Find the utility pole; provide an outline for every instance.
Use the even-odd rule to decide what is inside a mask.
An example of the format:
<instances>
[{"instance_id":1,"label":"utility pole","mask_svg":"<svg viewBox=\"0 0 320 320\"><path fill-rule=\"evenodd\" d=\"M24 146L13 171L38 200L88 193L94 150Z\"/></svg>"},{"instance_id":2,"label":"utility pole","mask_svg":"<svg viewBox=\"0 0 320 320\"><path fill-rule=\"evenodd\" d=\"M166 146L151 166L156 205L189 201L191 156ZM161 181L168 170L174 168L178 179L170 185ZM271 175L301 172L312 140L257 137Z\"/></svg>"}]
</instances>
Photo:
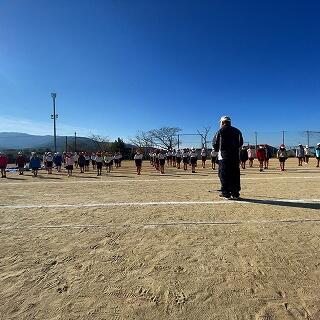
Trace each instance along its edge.
<instances>
[{"instance_id":1,"label":"utility pole","mask_svg":"<svg viewBox=\"0 0 320 320\"><path fill-rule=\"evenodd\" d=\"M58 118L58 114L56 114L55 104L56 94L57 93L51 93L51 96L53 100L53 114L51 114L51 119L53 119L54 131L54 151L55 153L57 148L56 141L56 119Z\"/></svg>"},{"instance_id":2,"label":"utility pole","mask_svg":"<svg viewBox=\"0 0 320 320\"><path fill-rule=\"evenodd\" d=\"M74 136L75 137L74 144L74 152L77 152L77 143L76 145L77 135L75 131Z\"/></svg>"},{"instance_id":3,"label":"utility pole","mask_svg":"<svg viewBox=\"0 0 320 320\"><path fill-rule=\"evenodd\" d=\"M285 131L282 131L282 144L285 145Z\"/></svg>"},{"instance_id":4,"label":"utility pole","mask_svg":"<svg viewBox=\"0 0 320 320\"><path fill-rule=\"evenodd\" d=\"M68 152L68 138L66 135L65 140L65 152Z\"/></svg>"},{"instance_id":5,"label":"utility pole","mask_svg":"<svg viewBox=\"0 0 320 320\"><path fill-rule=\"evenodd\" d=\"M180 149L180 135L178 133L178 149Z\"/></svg>"},{"instance_id":6,"label":"utility pole","mask_svg":"<svg viewBox=\"0 0 320 320\"><path fill-rule=\"evenodd\" d=\"M258 142L257 137L258 136L257 132L254 132L255 136L255 148L257 151L257 147L258 143L257 140Z\"/></svg>"},{"instance_id":7,"label":"utility pole","mask_svg":"<svg viewBox=\"0 0 320 320\"><path fill-rule=\"evenodd\" d=\"M310 131L307 130L306 132L307 134L307 144L309 147L310 141Z\"/></svg>"}]
</instances>

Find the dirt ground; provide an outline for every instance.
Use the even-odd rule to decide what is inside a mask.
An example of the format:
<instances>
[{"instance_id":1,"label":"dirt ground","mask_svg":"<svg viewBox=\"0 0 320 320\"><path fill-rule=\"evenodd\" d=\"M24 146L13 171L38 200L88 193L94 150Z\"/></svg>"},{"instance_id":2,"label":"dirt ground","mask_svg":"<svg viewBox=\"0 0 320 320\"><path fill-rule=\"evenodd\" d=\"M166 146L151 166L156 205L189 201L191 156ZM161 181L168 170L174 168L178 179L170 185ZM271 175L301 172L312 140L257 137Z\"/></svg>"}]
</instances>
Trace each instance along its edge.
<instances>
[{"instance_id":1,"label":"dirt ground","mask_svg":"<svg viewBox=\"0 0 320 320\"><path fill-rule=\"evenodd\" d=\"M36 179L29 173L23 176L8 173L8 179L0 180L0 319L107 319L224 319L251 319L262 320L285 319L320 319L320 168L316 168L314 159L298 168L296 159L289 159L286 172L279 172L278 163L275 159L270 162L270 169L259 173L257 166L241 171L242 201L222 200L218 196L219 181L216 170L212 172L209 161L205 169L200 168L200 161L196 173L166 167L166 173L162 176L152 168L147 160L143 162L142 176L136 176L133 161L124 161L123 166L99 177L92 171L81 175L76 169L73 177L68 178L65 173L49 175L42 171Z\"/></svg>"}]
</instances>

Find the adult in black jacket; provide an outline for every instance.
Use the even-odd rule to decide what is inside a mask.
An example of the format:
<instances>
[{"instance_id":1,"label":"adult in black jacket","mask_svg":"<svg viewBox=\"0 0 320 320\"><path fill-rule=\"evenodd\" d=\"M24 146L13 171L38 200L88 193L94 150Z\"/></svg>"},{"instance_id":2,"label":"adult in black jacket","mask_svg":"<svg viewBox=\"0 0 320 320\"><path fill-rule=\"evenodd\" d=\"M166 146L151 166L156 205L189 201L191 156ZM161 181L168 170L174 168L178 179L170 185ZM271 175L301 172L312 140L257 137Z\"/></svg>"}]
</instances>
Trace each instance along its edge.
<instances>
[{"instance_id":1,"label":"adult in black jacket","mask_svg":"<svg viewBox=\"0 0 320 320\"><path fill-rule=\"evenodd\" d=\"M240 180L239 155L240 149L243 144L243 139L241 131L235 127L231 126L231 119L227 116L223 116L220 120L220 129L215 135L213 141L213 146L214 150L218 152L219 168L219 176L221 183L221 192L220 196L225 198L232 199L238 199L240 195Z\"/></svg>"}]
</instances>

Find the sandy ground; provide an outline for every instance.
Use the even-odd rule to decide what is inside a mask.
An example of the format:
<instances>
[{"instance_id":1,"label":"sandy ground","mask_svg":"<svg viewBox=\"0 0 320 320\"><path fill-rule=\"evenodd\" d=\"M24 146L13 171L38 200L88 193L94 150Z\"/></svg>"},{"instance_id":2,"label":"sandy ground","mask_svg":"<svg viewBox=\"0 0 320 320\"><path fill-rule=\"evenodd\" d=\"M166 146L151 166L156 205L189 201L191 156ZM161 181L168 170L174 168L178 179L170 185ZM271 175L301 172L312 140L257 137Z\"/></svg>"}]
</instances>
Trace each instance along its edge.
<instances>
[{"instance_id":1,"label":"sandy ground","mask_svg":"<svg viewBox=\"0 0 320 320\"><path fill-rule=\"evenodd\" d=\"M124 162L122 167L100 177L91 171L82 175L76 171L73 177L67 178L65 173L48 175L42 171L37 179L27 175L8 174L9 178L0 180L0 319L216 319L253 319L262 320L285 319L320 319L320 187L320 169L315 167L315 159L302 167L297 166L296 160L289 159L286 172L279 172L277 160L272 160L269 170L259 174L257 166L242 171L242 201L238 202L219 199L218 194L219 182L216 171L200 168L200 161L196 174L166 167L166 175L160 175L144 160L142 175L136 177L133 162Z\"/></svg>"}]
</instances>

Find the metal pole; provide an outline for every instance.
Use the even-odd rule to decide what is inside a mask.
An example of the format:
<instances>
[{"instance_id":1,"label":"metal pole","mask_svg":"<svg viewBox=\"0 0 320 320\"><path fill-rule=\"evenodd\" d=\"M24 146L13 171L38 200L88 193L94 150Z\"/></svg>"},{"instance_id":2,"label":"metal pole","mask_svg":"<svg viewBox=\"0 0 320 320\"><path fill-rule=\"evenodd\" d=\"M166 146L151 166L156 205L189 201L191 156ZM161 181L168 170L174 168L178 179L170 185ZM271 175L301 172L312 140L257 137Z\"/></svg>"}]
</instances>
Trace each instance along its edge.
<instances>
[{"instance_id":1,"label":"metal pole","mask_svg":"<svg viewBox=\"0 0 320 320\"><path fill-rule=\"evenodd\" d=\"M180 135L178 133L178 149L180 149Z\"/></svg>"},{"instance_id":2,"label":"metal pole","mask_svg":"<svg viewBox=\"0 0 320 320\"><path fill-rule=\"evenodd\" d=\"M310 131L306 131L307 135L307 143L308 147L310 143L309 139L310 141Z\"/></svg>"},{"instance_id":3,"label":"metal pole","mask_svg":"<svg viewBox=\"0 0 320 320\"><path fill-rule=\"evenodd\" d=\"M54 124L54 152L58 151L57 150L56 137L56 118L59 116L57 115L56 114L55 101L56 97L56 93L51 93L51 94L53 101L53 114L52 116Z\"/></svg>"},{"instance_id":4,"label":"metal pole","mask_svg":"<svg viewBox=\"0 0 320 320\"><path fill-rule=\"evenodd\" d=\"M258 145L257 140L257 136L258 136L257 132L253 132L255 133L255 148L257 151L257 143Z\"/></svg>"},{"instance_id":5,"label":"metal pole","mask_svg":"<svg viewBox=\"0 0 320 320\"><path fill-rule=\"evenodd\" d=\"M68 138L66 135L65 139L66 137L65 142L65 151L68 152Z\"/></svg>"},{"instance_id":6,"label":"metal pole","mask_svg":"<svg viewBox=\"0 0 320 320\"><path fill-rule=\"evenodd\" d=\"M78 152L75 150L77 150L76 147L77 147L76 142L77 136L75 131L74 136L75 136L74 147L74 152Z\"/></svg>"},{"instance_id":7,"label":"metal pole","mask_svg":"<svg viewBox=\"0 0 320 320\"><path fill-rule=\"evenodd\" d=\"M282 131L282 144L285 145L285 131Z\"/></svg>"}]
</instances>

